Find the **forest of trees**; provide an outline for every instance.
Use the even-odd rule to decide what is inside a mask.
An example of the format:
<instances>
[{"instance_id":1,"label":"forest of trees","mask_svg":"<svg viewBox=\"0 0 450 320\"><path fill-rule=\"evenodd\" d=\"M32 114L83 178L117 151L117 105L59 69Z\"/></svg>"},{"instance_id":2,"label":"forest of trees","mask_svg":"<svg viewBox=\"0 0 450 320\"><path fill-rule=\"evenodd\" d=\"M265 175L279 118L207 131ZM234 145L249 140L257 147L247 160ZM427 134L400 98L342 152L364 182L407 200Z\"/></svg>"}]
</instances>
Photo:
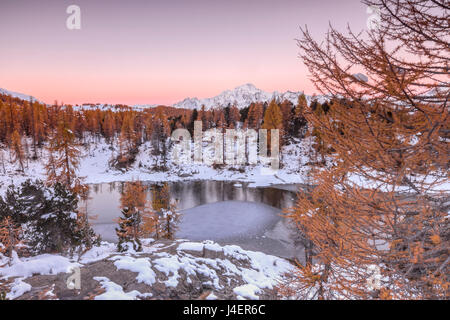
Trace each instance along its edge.
<instances>
[{"instance_id":1,"label":"forest of trees","mask_svg":"<svg viewBox=\"0 0 450 320\"><path fill-rule=\"evenodd\" d=\"M0 169L5 173L6 161L15 163L18 170L23 172L31 161L47 157L46 168L53 181L72 183L70 176L77 170L81 147L89 148L90 143L99 142L101 137L114 148L116 156L111 161L111 166L120 169L126 169L134 162L140 146L147 141L152 143L152 156L156 158L155 170L166 170L170 143L169 138L172 131L179 128L187 128L193 136L194 121L202 121L203 130L217 128L222 130L238 128L265 129L280 129L282 143L286 143L293 137L303 137L306 132L306 120L302 113L307 100L301 95L297 106L288 101L264 103L254 103L240 110L234 106L221 107L205 110L204 106L199 110L180 109L162 106L140 110L121 105L104 110L99 107L80 108L69 105L47 105L32 101L26 101L0 94L0 149L7 147L10 151L8 156L0 150Z\"/></svg>"}]
</instances>

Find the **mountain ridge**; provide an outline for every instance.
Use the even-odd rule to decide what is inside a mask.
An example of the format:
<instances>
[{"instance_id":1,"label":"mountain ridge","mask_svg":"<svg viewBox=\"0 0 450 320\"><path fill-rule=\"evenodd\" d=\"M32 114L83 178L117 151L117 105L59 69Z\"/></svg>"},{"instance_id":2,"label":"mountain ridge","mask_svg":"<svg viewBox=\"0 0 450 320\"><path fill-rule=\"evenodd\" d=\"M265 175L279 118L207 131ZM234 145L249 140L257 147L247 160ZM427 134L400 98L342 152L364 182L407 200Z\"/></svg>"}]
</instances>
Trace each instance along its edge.
<instances>
[{"instance_id":1,"label":"mountain ridge","mask_svg":"<svg viewBox=\"0 0 450 320\"><path fill-rule=\"evenodd\" d=\"M296 105L300 95L305 93L303 91L269 92L264 91L258 88L251 83L247 83L234 88L223 91L220 94L213 97L205 98L200 99L196 97L188 97L180 101L169 106L186 109L201 109L204 104L206 110L234 105L240 109L248 107L251 103L262 102L269 102L274 99L280 102L286 100ZM29 101L31 99L38 101L36 98L30 95L15 92L0 88L0 94L6 94L20 99ZM158 107L161 104L138 104L130 106L135 109L142 109ZM316 96L316 97L305 95L308 105L314 97L320 101L322 100L327 100L322 96ZM113 106L112 104L98 104L103 109L104 107ZM90 104L82 104L78 106L85 107Z\"/></svg>"},{"instance_id":2,"label":"mountain ridge","mask_svg":"<svg viewBox=\"0 0 450 320\"><path fill-rule=\"evenodd\" d=\"M189 109L199 109L204 105L206 110L218 107L225 107L230 104L234 105L240 109L247 107L252 103L259 102L268 102L274 99L281 101L287 100L297 105L298 97L304 92L302 91L297 92L289 91L282 93L277 91L271 92L266 92L256 87L251 83L247 83L230 90L226 90L216 96L202 99L196 97L190 98L189 97L172 105L175 107Z\"/></svg>"}]
</instances>

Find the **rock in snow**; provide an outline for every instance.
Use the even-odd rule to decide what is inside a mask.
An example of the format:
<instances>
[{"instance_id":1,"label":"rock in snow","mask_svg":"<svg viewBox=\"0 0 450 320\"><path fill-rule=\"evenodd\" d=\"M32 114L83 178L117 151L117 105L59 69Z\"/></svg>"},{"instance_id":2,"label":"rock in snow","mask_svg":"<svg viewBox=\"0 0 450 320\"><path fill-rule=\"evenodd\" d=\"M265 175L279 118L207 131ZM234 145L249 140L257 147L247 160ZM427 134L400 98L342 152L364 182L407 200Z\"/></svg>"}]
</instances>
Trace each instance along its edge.
<instances>
[{"instance_id":1,"label":"rock in snow","mask_svg":"<svg viewBox=\"0 0 450 320\"><path fill-rule=\"evenodd\" d=\"M207 299L277 299L276 285L295 268L286 260L258 252L248 251L234 245L222 246L211 241L196 242L160 240L161 241L145 240L143 252L117 252L115 245L103 242L101 246L92 249L81 257L68 258L57 255L41 255L30 258L23 258L10 266L0 267L0 282L5 282L8 289L7 299L35 299L44 296L50 299L84 299L88 298L101 300L152 299L196 299L200 297ZM79 289L67 287L68 280L79 273ZM79 268L77 273L73 273L74 268Z\"/></svg>"}]
</instances>

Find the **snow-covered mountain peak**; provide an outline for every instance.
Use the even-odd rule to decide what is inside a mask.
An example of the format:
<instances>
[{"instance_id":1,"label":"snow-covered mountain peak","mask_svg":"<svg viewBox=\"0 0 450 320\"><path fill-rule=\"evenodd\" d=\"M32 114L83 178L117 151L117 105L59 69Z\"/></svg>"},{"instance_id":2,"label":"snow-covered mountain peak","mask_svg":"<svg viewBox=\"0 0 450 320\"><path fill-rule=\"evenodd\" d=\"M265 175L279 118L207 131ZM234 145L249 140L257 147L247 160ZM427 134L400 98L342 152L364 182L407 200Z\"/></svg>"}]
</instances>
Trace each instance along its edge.
<instances>
[{"instance_id":1,"label":"snow-covered mountain peak","mask_svg":"<svg viewBox=\"0 0 450 320\"><path fill-rule=\"evenodd\" d=\"M233 91L238 91L253 92L259 92L263 91L257 88L257 87L250 83L248 83L243 85L242 85L235 88Z\"/></svg>"},{"instance_id":2,"label":"snow-covered mountain peak","mask_svg":"<svg viewBox=\"0 0 450 320\"><path fill-rule=\"evenodd\" d=\"M296 104L299 96L303 92L296 92L288 91L284 93L280 93L276 91L271 93L262 90L250 83L241 85L231 90L227 90L214 97L202 99L194 98L187 98L180 102L174 104L174 107L190 109L200 109L204 104L205 109L209 109L219 107L225 107L229 105L235 105L239 108L244 108L255 102L269 102L273 99L280 101L288 100L294 104Z\"/></svg>"}]
</instances>

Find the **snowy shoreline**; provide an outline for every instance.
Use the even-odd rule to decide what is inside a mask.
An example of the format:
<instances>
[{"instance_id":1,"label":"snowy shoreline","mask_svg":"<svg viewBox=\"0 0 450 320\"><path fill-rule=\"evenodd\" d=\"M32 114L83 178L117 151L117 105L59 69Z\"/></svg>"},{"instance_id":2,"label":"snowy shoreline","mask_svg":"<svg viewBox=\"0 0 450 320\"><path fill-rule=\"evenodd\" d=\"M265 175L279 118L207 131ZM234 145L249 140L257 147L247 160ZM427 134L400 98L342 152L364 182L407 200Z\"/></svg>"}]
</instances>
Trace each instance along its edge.
<instances>
[{"instance_id":1,"label":"snowy shoreline","mask_svg":"<svg viewBox=\"0 0 450 320\"><path fill-rule=\"evenodd\" d=\"M100 142L89 148L84 150L84 154L80 160L80 165L77 175L83 179L84 183L95 184L137 180L149 182L168 182L212 180L217 181L227 181L239 183L249 183L248 187L266 187L271 185L294 184L304 184L309 170L307 152L309 145L305 138L301 142L283 147L282 158L282 167L273 175L264 175L266 167L262 165L250 166L232 166L224 165L217 169L204 164L192 164L188 166L174 165L169 158L168 171L162 172L153 171L154 159L151 155L151 146L147 143L141 146L135 162L127 171L123 172L110 168L109 161L115 154L105 142ZM11 184L17 185L29 179L34 179L46 180L45 166L46 156L43 150L41 156L37 161L29 160L24 173L18 172L13 165L8 165L5 172L0 172L0 195L3 195L7 188Z\"/></svg>"},{"instance_id":2,"label":"snowy shoreline","mask_svg":"<svg viewBox=\"0 0 450 320\"><path fill-rule=\"evenodd\" d=\"M277 299L276 287L295 267L285 259L258 252L245 250L236 245L227 245L223 246L211 241L196 242L183 240L167 241L155 241L147 238L144 242L144 251L119 253L115 245L107 242L93 248L80 257L76 256L70 258L54 254L44 254L27 258L16 257L10 266L4 264L7 258L0 256L0 281L9 282L9 289L6 295L7 299L33 299L43 295L48 299L83 299L90 297L99 300L132 300L153 298L160 299L194 299L206 295L206 299ZM73 271L78 269L80 289L75 291L66 284L71 275L78 274Z\"/></svg>"}]
</instances>

